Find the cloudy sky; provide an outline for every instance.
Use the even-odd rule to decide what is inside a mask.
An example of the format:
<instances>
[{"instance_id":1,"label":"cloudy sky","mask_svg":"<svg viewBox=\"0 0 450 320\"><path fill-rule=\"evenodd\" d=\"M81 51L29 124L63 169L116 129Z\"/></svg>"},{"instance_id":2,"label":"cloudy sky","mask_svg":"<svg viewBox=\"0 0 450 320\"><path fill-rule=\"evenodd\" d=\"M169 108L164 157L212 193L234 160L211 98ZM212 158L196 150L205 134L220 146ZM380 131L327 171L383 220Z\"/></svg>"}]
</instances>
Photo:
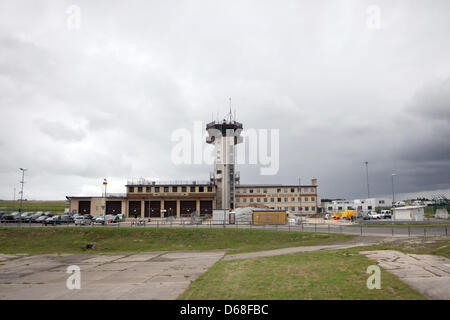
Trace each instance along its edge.
<instances>
[{"instance_id":1,"label":"cloudy sky","mask_svg":"<svg viewBox=\"0 0 450 320\"><path fill-rule=\"evenodd\" d=\"M20 186L20 167L27 168L24 197L30 199L62 199L67 195L96 195L101 193L103 177L108 178L110 192L122 192L128 178L158 178L162 180L208 179L212 166L207 164L174 165L170 155L175 143L170 139L174 131L181 129L192 131L196 122L206 123L227 113L230 96L238 119L245 129L279 129L280 169L276 175L261 175L259 165L239 165L242 183L288 183L307 182L314 177L318 179L320 196L327 198L351 198L367 196L365 161L369 161L371 196L391 195L391 173L395 171L395 192L413 195L450 194L450 0L392 0L246 1L179 0L157 1L40 1L2 0L0 8L0 199L11 199Z\"/></svg>"}]
</instances>

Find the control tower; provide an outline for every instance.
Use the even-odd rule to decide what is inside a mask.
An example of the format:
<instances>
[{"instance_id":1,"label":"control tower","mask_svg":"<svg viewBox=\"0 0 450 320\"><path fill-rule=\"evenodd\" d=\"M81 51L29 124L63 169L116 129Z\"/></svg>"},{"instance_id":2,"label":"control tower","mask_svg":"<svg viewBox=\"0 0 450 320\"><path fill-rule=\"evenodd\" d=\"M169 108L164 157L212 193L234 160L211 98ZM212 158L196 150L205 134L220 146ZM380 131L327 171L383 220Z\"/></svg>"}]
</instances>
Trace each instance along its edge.
<instances>
[{"instance_id":1,"label":"control tower","mask_svg":"<svg viewBox=\"0 0 450 320\"><path fill-rule=\"evenodd\" d=\"M235 146L244 140L240 135L243 128L242 124L234 120L230 109L230 113L221 121L214 121L206 125L206 129L209 135L206 140L207 143L214 144L215 150L214 172L211 176L211 180L215 183L217 191L216 202L216 208L221 209L235 209L235 185L239 183L239 172L235 172L236 153Z\"/></svg>"}]
</instances>

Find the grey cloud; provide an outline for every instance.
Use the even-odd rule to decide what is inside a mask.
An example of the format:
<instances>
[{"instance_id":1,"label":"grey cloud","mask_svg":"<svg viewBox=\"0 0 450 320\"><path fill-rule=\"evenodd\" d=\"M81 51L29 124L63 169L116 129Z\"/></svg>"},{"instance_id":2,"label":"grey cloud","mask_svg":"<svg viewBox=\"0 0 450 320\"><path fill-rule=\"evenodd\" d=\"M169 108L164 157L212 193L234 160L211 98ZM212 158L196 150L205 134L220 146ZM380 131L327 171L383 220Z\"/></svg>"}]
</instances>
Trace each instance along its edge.
<instances>
[{"instance_id":1,"label":"grey cloud","mask_svg":"<svg viewBox=\"0 0 450 320\"><path fill-rule=\"evenodd\" d=\"M82 13L81 30L66 29L66 9L73 1L54 2L49 0L37 2L11 0L0 3L0 138L3 144L0 156L0 197L10 197L12 186L17 183L17 166L30 167L30 191L35 198L53 198L95 189L105 175L115 181L119 193L127 177L158 177L162 179L207 179L211 165L174 165L170 159L172 131L181 128L192 130L194 120L207 122L226 113L230 95L239 120L247 128L280 129L280 170L276 176L260 176L258 166L240 165L242 183L296 183L299 175L304 183L313 177L319 178L319 190L323 197L362 197L366 194L364 161L369 161L371 189L374 195L390 195L390 173L397 171L398 192L419 192L423 190L450 189L448 174L449 109L450 45L448 41L450 2L445 0L429 1L377 1L382 13L382 29L375 31L366 28L366 9L373 1L286 1L281 5L275 1L135 1L131 4L120 1L77 1Z\"/></svg>"}]
</instances>

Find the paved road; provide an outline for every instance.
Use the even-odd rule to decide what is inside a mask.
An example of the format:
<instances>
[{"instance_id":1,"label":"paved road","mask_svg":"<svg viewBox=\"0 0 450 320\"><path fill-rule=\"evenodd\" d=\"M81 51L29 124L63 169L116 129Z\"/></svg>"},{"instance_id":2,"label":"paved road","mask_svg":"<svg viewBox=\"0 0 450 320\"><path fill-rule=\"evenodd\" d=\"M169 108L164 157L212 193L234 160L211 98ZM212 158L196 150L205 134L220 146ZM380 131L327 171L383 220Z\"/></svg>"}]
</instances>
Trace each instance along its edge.
<instances>
[{"instance_id":1,"label":"paved road","mask_svg":"<svg viewBox=\"0 0 450 320\"><path fill-rule=\"evenodd\" d=\"M444 257L429 255L406 254L397 251L387 250L382 250L378 251L366 251L361 253L378 262L381 267L394 274L427 297L431 299L446 300L450 300L450 260Z\"/></svg>"},{"instance_id":2,"label":"paved road","mask_svg":"<svg viewBox=\"0 0 450 320\"><path fill-rule=\"evenodd\" d=\"M344 249L363 246L375 245L380 243L384 241L392 241L394 238L390 238L366 236L367 237L358 237L351 241L347 241L341 244L326 245L304 246L261 251L245 253L229 255L224 256L222 260L231 260L249 258L263 257L302 252L307 252L323 250L329 250Z\"/></svg>"},{"instance_id":3,"label":"paved road","mask_svg":"<svg viewBox=\"0 0 450 320\"><path fill-rule=\"evenodd\" d=\"M0 299L4 300L9 299L76 299L99 300L130 299L134 300L145 299L175 299L189 286L190 282L194 280L224 255L224 251L214 250L215 251L161 252L151 252L131 254L65 254L59 255L53 254L28 256L24 255L0 255ZM71 275L66 272L69 265L76 265L80 267L81 283L81 289L68 290L66 282Z\"/></svg>"}]
</instances>

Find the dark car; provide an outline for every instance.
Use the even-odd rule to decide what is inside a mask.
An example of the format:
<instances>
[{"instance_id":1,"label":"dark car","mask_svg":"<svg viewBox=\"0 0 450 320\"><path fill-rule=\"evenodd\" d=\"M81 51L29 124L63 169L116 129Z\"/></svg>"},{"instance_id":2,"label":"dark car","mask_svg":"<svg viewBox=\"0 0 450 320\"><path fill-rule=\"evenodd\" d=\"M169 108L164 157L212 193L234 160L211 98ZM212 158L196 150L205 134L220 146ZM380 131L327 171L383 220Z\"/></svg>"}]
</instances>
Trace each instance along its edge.
<instances>
[{"instance_id":1,"label":"dark car","mask_svg":"<svg viewBox=\"0 0 450 320\"><path fill-rule=\"evenodd\" d=\"M39 217L34 221L37 223L44 223L46 219L50 218L49 217L45 215L43 215Z\"/></svg>"},{"instance_id":2,"label":"dark car","mask_svg":"<svg viewBox=\"0 0 450 320\"><path fill-rule=\"evenodd\" d=\"M1 220L4 222L14 222L16 221L16 217L19 216L20 218L20 213L18 212L13 212L10 214L6 214L1 217Z\"/></svg>"},{"instance_id":3,"label":"dark car","mask_svg":"<svg viewBox=\"0 0 450 320\"><path fill-rule=\"evenodd\" d=\"M32 223L36 223L38 218L45 215L44 214L43 212L38 212L34 214L33 214L30 219L30 220Z\"/></svg>"},{"instance_id":4,"label":"dark car","mask_svg":"<svg viewBox=\"0 0 450 320\"><path fill-rule=\"evenodd\" d=\"M61 215L59 221L62 224L69 224L74 222L74 219L69 215Z\"/></svg>"}]
</instances>

